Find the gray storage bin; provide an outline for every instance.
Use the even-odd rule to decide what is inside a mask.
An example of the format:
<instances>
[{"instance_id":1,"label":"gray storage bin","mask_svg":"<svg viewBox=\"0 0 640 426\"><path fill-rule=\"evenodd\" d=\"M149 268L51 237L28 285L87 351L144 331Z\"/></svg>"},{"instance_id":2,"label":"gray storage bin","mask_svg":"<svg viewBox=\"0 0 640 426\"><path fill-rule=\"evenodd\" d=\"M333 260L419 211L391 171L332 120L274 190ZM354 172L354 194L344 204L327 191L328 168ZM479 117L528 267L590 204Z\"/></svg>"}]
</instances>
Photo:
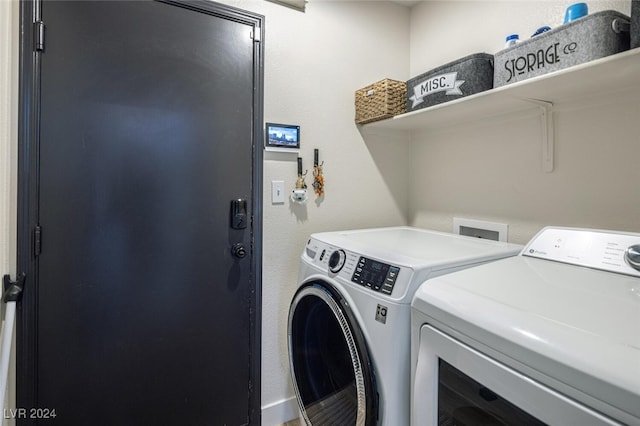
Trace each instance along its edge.
<instances>
[{"instance_id":1,"label":"gray storage bin","mask_svg":"<svg viewBox=\"0 0 640 426\"><path fill-rule=\"evenodd\" d=\"M631 9L631 22L630 43L630 47L633 48L640 47L640 0L632 0Z\"/></svg>"},{"instance_id":2,"label":"gray storage bin","mask_svg":"<svg viewBox=\"0 0 640 426\"><path fill-rule=\"evenodd\" d=\"M617 53L629 49L629 17L616 11L601 11L573 21L496 53L495 60L494 88L566 68Z\"/></svg>"},{"instance_id":3,"label":"gray storage bin","mask_svg":"<svg viewBox=\"0 0 640 426\"><path fill-rule=\"evenodd\" d=\"M476 53L446 64L422 74L407 81L407 112L416 110L463 97L493 88L493 55L485 53Z\"/></svg>"}]
</instances>

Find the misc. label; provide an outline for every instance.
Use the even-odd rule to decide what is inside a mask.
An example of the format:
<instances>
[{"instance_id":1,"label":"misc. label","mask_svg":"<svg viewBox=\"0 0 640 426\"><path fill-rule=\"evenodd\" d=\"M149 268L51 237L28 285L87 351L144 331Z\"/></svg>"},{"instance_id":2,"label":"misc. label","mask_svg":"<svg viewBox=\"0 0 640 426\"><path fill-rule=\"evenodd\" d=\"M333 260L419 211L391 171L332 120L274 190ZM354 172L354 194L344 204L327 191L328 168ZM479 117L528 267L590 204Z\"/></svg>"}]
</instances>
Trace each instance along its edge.
<instances>
[{"instance_id":1,"label":"misc. label","mask_svg":"<svg viewBox=\"0 0 640 426\"><path fill-rule=\"evenodd\" d=\"M518 76L531 73L543 68L552 67L555 69L554 65L558 64L577 51L579 46L577 42L573 41L566 43L557 42L535 51L524 53L518 57L507 59L502 66L507 73L506 83L508 83Z\"/></svg>"},{"instance_id":2,"label":"misc. label","mask_svg":"<svg viewBox=\"0 0 640 426\"><path fill-rule=\"evenodd\" d=\"M457 80L457 72L450 72L452 73L441 74L427 79L413 86L412 90L414 94L409 98L413 103L412 108L424 102L424 98L430 95L441 92L445 92L446 95L464 95L460 88L460 86L466 81L462 80Z\"/></svg>"}]
</instances>

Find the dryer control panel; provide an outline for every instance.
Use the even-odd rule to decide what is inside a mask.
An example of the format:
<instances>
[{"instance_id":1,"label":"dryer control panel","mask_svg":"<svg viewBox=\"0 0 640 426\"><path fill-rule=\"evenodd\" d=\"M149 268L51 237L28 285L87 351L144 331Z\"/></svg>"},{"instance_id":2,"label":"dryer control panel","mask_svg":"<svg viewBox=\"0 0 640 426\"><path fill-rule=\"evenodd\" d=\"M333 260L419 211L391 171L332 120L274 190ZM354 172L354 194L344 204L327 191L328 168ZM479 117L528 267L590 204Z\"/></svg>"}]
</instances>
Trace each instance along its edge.
<instances>
[{"instance_id":1,"label":"dryer control panel","mask_svg":"<svg viewBox=\"0 0 640 426\"><path fill-rule=\"evenodd\" d=\"M577 265L640 277L640 234L612 231L608 231L574 228L563 228L547 227L538 233L522 251L522 255Z\"/></svg>"}]
</instances>

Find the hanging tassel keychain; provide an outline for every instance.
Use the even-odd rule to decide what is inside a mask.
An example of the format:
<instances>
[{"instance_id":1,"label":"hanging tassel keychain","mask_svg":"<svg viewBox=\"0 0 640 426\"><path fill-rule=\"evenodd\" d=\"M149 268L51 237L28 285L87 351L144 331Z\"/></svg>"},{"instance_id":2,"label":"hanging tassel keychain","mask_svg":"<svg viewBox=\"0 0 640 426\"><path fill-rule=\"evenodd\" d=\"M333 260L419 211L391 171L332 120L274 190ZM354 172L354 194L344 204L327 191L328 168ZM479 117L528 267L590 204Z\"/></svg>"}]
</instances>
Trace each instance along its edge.
<instances>
[{"instance_id":1,"label":"hanging tassel keychain","mask_svg":"<svg viewBox=\"0 0 640 426\"><path fill-rule=\"evenodd\" d=\"M324 161L320 164L318 159L319 155L319 150L315 148L314 153L314 169L313 173L314 177L314 181L312 185L317 196L320 197L324 195L324 181L322 168Z\"/></svg>"},{"instance_id":2,"label":"hanging tassel keychain","mask_svg":"<svg viewBox=\"0 0 640 426\"><path fill-rule=\"evenodd\" d=\"M298 176L296 181L295 188L292 192L291 197L292 201L299 203L305 203L307 199L307 195L306 190L307 186L305 180L306 175L308 171L302 172L302 158L298 156Z\"/></svg>"}]
</instances>

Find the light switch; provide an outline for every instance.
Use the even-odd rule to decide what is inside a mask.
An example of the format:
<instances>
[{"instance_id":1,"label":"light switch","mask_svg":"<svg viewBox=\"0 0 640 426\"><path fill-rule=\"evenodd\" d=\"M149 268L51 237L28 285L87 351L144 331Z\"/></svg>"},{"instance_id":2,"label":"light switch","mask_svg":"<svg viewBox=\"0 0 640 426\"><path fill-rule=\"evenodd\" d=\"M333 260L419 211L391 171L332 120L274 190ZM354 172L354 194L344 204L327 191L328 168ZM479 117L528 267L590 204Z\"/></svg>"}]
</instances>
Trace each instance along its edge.
<instances>
[{"instance_id":1,"label":"light switch","mask_svg":"<svg viewBox=\"0 0 640 426\"><path fill-rule=\"evenodd\" d=\"M272 181L272 204L281 204L285 202L284 185L284 181Z\"/></svg>"}]
</instances>

